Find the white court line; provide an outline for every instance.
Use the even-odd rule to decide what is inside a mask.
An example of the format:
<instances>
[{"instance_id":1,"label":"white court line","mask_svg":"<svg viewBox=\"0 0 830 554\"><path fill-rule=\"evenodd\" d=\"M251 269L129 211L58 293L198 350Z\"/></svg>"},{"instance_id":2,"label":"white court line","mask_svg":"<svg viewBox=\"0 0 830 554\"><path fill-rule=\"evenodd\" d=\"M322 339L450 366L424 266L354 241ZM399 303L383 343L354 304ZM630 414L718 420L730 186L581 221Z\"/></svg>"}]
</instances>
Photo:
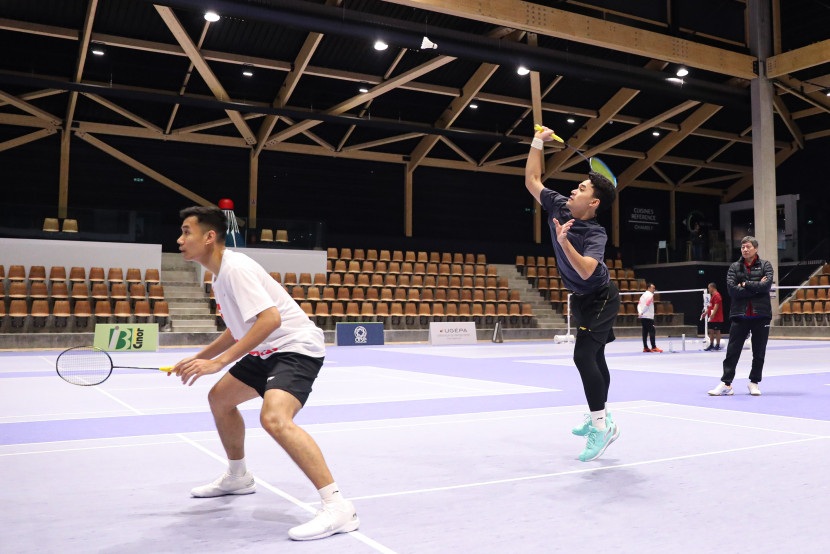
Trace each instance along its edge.
<instances>
[{"instance_id":1,"label":"white court line","mask_svg":"<svg viewBox=\"0 0 830 554\"><path fill-rule=\"evenodd\" d=\"M552 473L535 475L454 485L371 495L351 497L351 500L364 500L445 491L533 480L601 471L614 469L635 467L644 465L675 461L722 454L800 443L830 438L830 437L817 437L778 442L723 450L636 462Z\"/></svg>"},{"instance_id":2,"label":"white court line","mask_svg":"<svg viewBox=\"0 0 830 554\"><path fill-rule=\"evenodd\" d=\"M732 423L713 421L684 417L644 412L640 411L640 408L633 408L616 410L636 414L692 422L718 425L771 432L777 432L816 438L829 438L823 435L819 435L812 433L803 433L795 431L783 430L774 430L762 427L752 426ZM746 412L737 412L740 413L748 413Z\"/></svg>"},{"instance_id":3,"label":"white court line","mask_svg":"<svg viewBox=\"0 0 830 554\"><path fill-rule=\"evenodd\" d=\"M446 379L446 376L439 376L434 380L426 380L387 374L368 376L358 370L347 367L339 367L337 371L341 371L361 374L364 378L363 380L375 382L380 378L432 385L436 385L444 387L479 392L483 390L489 391L493 389L485 389L462 385L457 385L441 382L440 378ZM492 383L498 385L508 385L512 387L518 386L486 380L465 378L451 377L453 379L458 379L471 380L486 383ZM389 371L402 371L376 366L360 366ZM544 391L549 390L539 387L531 387ZM521 388L526 386L518 385Z\"/></svg>"},{"instance_id":4,"label":"white court line","mask_svg":"<svg viewBox=\"0 0 830 554\"><path fill-rule=\"evenodd\" d=\"M803 421L816 422L822 422L827 423L827 420L807 418L795 416L749 412L737 410L730 410L723 408L718 408L710 406L703 406L679 404L659 401L649 401L654 404L665 406L677 406L708 410L721 412L725 415L738 413L741 414L754 416L764 418L762 417L783 418Z\"/></svg>"},{"instance_id":5,"label":"white court line","mask_svg":"<svg viewBox=\"0 0 830 554\"><path fill-rule=\"evenodd\" d=\"M310 513L315 514L317 510L313 506L298 499L260 479L256 478L257 483L286 500ZM396 554L394 550L390 549L365 535L357 531L351 531L348 535L374 549L385 554ZM224 465L227 460L180 433L176 433L175 436L199 450L217 460ZM98 391L133 411L138 415L144 415L141 411L120 400L103 389L96 387Z\"/></svg>"},{"instance_id":6,"label":"white court line","mask_svg":"<svg viewBox=\"0 0 830 554\"><path fill-rule=\"evenodd\" d=\"M473 417L461 419L456 415L438 416L424 416L405 418L406 423L399 423L401 419L362 420L366 422L397 422L384 425L338 427L327 429L311 429L314 434L323 434L366 430L393 429L438 425L445 425L451 423L471 423L556 415L585 414L585 408L569 407L553 407L551 408L535 408L533 413L520 413L526 410L515 410L500 412L482 412L480 417ZM99 449L112 447L139 446L152 443L136 443L129 445L115 445L80 447L42 451L32 451L0 454L2 456ZM104 438L75 439L67 441L46 441L38 443L18 443L3 445L0 448L13 446L42 445L49 445L90 441L114 440L110 437ZM246 428L246 438L271 438L268 434L260 427ZM650 401L633 401L616 404L617 410L621 410L625 406L631 404L638 405L642 403L647 405L664 403ZM345 425L336 423L303 424L304 428L320 426L332 426ZM219 440L215 435L204 439L188 439L197 442L205 442ZM146 438L152 437L179 436L179 433L171 434L141 435ZM501 415L489 416L489 414L502 414L511 413L516 415ZM205 433L205 431L195 431L190 434ZM412 421L429 419L432 421ZM131 437L119 437L126 440ZM169 444L164 441L157 444ZM439 419L445 417L452 419Z\"/></svg>"},{"instance_id":7,"label":"white court line","mask_svg":"<svg viewBox=\"0 0 830 554\"><path fill-rule=\"evenodd\" d=\"M317 509L310 504L304 502L259 478L255 478L257 483L272 492L312 514L316 514ZM395 551L385 546L357 531L351 531L348 535L357 540L377 550L386 554L396 554ZM228 460L209 450L200 444L180 434L176 435L189 444L225 465L226 465Z\"/></svg>"}]
</instances>

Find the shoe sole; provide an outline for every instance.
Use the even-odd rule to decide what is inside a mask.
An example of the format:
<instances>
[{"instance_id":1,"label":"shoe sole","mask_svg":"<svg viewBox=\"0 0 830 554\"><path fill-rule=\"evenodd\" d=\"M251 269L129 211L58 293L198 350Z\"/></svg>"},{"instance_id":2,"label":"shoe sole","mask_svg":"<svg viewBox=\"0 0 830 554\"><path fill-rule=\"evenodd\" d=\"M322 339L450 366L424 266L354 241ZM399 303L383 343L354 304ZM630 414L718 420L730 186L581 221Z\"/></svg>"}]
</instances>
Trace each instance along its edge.
<instances>
[{"instance_id":1,"label":"shoe sole","mask_svg":"<svg viewBox=\"0 0 830 554\"><path fill-rule=\"evenodd\" d=\"M617 425L616 431L602 449L593 457L589 459L583 460L585 462L589 462L594 460L600 457L611 444L619 437L620 433L619 427Z\"/></svg>"},{"instance_id":2,"label":"shoe sole","mask_svg":"<svg viewBox=\"0 0 830 554\"><path fill-rule=\"evenodd\" d=\"M720 394L709 391L708 394L711 396L729 396L734 395L734 391L720 393Z\"/></svg>"},{"instance_id":3,"label":"shoe sole","mask_svg":"<svg viewBox=\"0 0 830 554\"><path fill-rule=\"evenodd\" d=\"M192 491L191 492L192 497L197 498L211 498L230 495L242 495L251 494L256 492L256 486L254 486L227 492L222 492L215 494L197 494Z\"/></svg>"},{"instance_id":4,"label":"shoe sole","mask_svg":"<svg viewBox=\"0 0 830 554\"><path fill-rule=\"evenodd\" d=\"M352 532L358 530L361 521L356 517L341 527L341 528L310 537L294 537L289 531L289 536L292 540L301 541L316 540L329 537L335 534Z\"/></svg>"}]
</instances>

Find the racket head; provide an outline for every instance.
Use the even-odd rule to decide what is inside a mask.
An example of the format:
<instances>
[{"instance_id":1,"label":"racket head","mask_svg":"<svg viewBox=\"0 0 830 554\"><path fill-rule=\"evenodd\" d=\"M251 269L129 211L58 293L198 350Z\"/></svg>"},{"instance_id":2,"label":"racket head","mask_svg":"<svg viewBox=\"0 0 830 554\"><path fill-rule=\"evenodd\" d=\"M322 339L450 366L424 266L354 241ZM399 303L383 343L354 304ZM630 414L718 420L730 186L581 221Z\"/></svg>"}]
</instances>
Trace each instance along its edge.
<instances>
[{"instance_id":1,"label":"racket head","mask_svg":"<svg viewBox=\"0 0 830 554\"><path fill-rule=\"evenodd\" d=\"M593 157L589 159L589 163L591 170L605 177L612 183L615 188L617 187L617 182L616 178L607 165L598 158Z\"/></svg>"},{"instance_id":2,"label":"racket head","mask_svg":"<svg viewBox=\"0 0 830 554\"><path fill-rule=\"evenodd\" d=\"M56 360L56 371L62 379L74 385L83 386L93 386L101 384L109 378L113 369L112 359L106 351L92 346L81 346L68 349L61 353Z\"/></svg>"}]
</instances>

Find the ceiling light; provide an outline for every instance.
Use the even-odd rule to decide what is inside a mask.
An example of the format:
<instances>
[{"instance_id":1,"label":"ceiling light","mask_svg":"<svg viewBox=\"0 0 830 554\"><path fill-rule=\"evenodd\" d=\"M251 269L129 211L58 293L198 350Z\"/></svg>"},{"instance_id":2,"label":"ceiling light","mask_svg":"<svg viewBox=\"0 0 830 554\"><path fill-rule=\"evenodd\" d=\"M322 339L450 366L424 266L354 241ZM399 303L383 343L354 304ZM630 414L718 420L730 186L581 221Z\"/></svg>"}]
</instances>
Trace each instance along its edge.
<instances>
[{"instance_id":1,"label":"ceiling light","mask_svg":"<svg viewBox=\"0 0 830 554\"><path fill-rule=\"evenodd\" d=\"M830 97L830 88L829 88L825 90L825 95L829 97Z\"/></svg>"},{"instance_id":2,"label":"ceiling light","mask_svg":"<svg viewBox=\"0 0 830 554\"><path fill-rule=\"evenodd\" d=\"M472 109L477 109L479 105L472 103L468 106Z\"/></svg>"},{"instance_id":3,"label":"ceiling light","mask_svg":"<svg viewBox=\"0 0 830 554\"><path fill-rule=\"evenodd\" d=\"M676 77L670 77L666 79L668 81L676 84L683 85L685 81L683 79Z\"/></svg>"},{"instance_id":4,"label":"ceiling light","mask_svg":"<svg viewBox=\"0 0 830 554\"><path fill-rule=\"evenodd\" d=\"M658 137L660 136L660 132L656 130L652 132L652 134L653 136Z\"/></svg>"},{"instance_id":5,"label":"ceiling light","mask_svg":"<svg viewBox=\"0 0 830 554\"><path fill-rule=\"evenodd\" d=\"M689 73L688 69L684 68L686 67L682 67L678 69L676 73L677 77L684 77L688 75Z\"/></svg>"},{"instance_id":6,"label":"ceiling light","mask_svg":"<svg viewBox=\"0 0 830 554\"><path fill-rule=\"evenodd\" d=\"M388 44L382 40L378 39L374 44L374 48L379 51L382 51L387 49L388 48Z\"/></svg>"},{"instance_id":7,"label":"ceiling light","mask_svg":"<svg viewBox=\"0 0 830 554\"><path fill-rule=\"evenodd\" d=\"M576 123L575 122L575 118L573 116L569 116L567 119L567 123L572 124Z\"/></svg>"},{"instance_id":8,"label":"ceiling light","mask_svg":"<svg viewBox=\"0 0 830 554\"><path fill-rule=\"evenodd\" d=\"M364 87L366 86L362 86L359 88L359 92L362 93L368 93L368 88Z\"/></svg>"},{"instance_id":9,"label":"ceiling light","mask_svg":"<svg viewBox=\"0 0 830 554\"><path fill-rule=\"evenodd\" d=\"M211 11L209 11L204 14L204 19L209 22L215 22L219 20L220 19L219 15L215 12Z\"/></svg>"},{"instance_id":10,"label":"ceiling light","mask_svg":"<svg viewBox=\"0 0 830 554\"><path fill-rule=\"evenodd\" d=\"M251 77L253 76L253 72L249 70L245 70L242 74L246 77Z\"/></svg>"},{"instance_id":11,"label":"ceiling light","mask_svg":"<svg viewBox=\"0 0 830 554\"><path fill-rule=\"evenodd\" d=\"M105 54L103 50L99 49L94 49L91 51L93 55L99 56L103 56Z\"/></svg>"},{"instance_id":12,"label":"ceiling light","mask_svg":"<svg viewBox=\"0 0 830 554\"><path fill-rule=\"evenodd\" d=\"M518 74L523 76L529 74L530 70L524 66L519 66L517 70L517 72Z\"/></svg>"}]
</instances>

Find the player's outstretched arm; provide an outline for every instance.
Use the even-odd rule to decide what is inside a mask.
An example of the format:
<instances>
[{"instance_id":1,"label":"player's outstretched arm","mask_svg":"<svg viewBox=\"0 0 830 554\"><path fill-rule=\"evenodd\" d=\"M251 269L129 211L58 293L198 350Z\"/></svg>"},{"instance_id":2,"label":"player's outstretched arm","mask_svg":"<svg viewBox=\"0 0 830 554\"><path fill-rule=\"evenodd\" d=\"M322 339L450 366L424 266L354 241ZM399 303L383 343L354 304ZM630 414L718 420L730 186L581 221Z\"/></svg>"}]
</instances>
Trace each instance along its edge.
<instances>
[{"instance_id":1,"label":"player's outstretched arm","mask_svg":"<svg viewBox=\"0 0 830 554\"><path fill-rule=\"evenodd\" d=\"M526 187L531 194L537 201L541 203L540 197L541 193L544 189L541 179L542 168L544 159L543 152L540 148L537 148L532 145L529 152L525 170L525 181ZM553 130L544 127L543 130L535 133L533 145L541 146L536 140L543 142L552 140Z\"/></svg>"}]
</instances>

